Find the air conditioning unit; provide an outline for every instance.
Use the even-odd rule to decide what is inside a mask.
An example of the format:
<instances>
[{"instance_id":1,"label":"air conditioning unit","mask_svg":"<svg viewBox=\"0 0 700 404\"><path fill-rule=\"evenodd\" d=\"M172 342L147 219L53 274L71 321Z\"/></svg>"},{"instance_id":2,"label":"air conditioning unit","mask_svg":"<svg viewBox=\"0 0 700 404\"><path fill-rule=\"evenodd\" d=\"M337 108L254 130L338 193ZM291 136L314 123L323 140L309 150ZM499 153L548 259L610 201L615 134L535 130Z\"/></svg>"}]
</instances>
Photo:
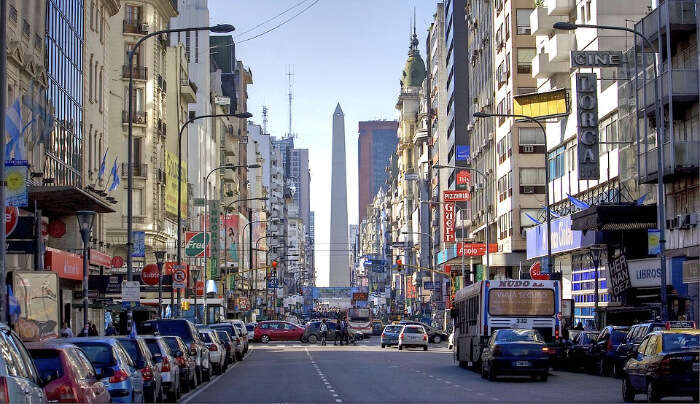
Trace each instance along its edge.
<instances>
[{"instance_id":1,"label":"air conditioning unit","mask_svg":"<svg viewBox=\"0 0 700 404\"><path fill-rule=\"evenodd\" d=\"M140 31L143 32L148 32L149 26L147 23L142 23L144 24L140 24Z\"/></svg>"},{"instance_id":2,"label":"air conditioning unit","mask_svg":"<svg viewBox=\"0 0 700 404\"><path fill-rule=\"evenodd\" d=\"M691 215L688 214L684 215L679 215L677 216L678 226L680 229L688 229L690 226L690 216Z\"/></svg>"},{"instance_id":3,"label":"air conditioning unit","mask_svg":"<svg viewBox=\"0 0 700 404\"><path fill-rule=\"evenodd\" d=\"M698 213L692 213L688 215L689 217L689 225L694 226L696 226L700 220L699 219L700 214Z\"/></svg>"},{"instance_id":4,"label":"air conditioning unit","mask_svg":"<svg viewBox=\"0 0 700 404\"><path fill-rule=\"evenodd\" d=\"M522 145L524 146L520 146L520 152L523 153L534 153L534 146L532 145Z\"/></svg>"},{"instance_id":5,"label":"air conditioning unit","mask_svg":"<svg viewBox=\"0 0 700 404\"><path fill-rule=\"evenodd\" d=\"M668 221L670 222L668 227L671 229L679 228L679 218L682 216L677 216L673 218Z\"/></svg>"},{"instance_id":6,"label":"air conditioning unit","mask_svg":"<svg viewBox=\"0 0 700 404\"><path fill-rule=\"evenodd\" d=\"M524 186L522 187L523 191L522 194L534 194L535 192L535 187L533 186Z\"/></svg>"}]
</instances>

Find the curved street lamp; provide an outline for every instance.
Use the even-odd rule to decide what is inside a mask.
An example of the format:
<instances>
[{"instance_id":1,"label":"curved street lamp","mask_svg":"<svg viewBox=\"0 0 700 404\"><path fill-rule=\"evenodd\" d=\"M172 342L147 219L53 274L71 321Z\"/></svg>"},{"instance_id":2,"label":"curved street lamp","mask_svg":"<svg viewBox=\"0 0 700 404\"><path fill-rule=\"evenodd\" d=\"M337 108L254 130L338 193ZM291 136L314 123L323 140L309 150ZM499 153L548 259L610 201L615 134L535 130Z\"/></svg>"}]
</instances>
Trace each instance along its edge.
<instances>
[{"instance_id":1,"label":"curved street lamp","mask_svg":"<svg viewBox=\"0 0 700 404\"><path fill-rule=\"evenodd\" d=\"M93 226L96 213L93 211L84 210L82 211L77 211L76 214L80 232L83 243L83 297L83 330L84 336L88 336L89 329L88 322L88 275L89 271L88 260L88 245Z\"/></svg>"}]
</instances>

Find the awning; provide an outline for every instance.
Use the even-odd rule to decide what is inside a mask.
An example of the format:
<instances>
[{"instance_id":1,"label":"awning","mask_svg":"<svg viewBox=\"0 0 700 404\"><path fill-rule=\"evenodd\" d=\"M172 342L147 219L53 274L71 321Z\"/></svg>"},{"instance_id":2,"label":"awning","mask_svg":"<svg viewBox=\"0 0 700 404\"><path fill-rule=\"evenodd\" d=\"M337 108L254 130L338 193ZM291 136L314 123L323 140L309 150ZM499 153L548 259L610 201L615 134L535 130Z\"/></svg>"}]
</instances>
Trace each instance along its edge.
<instances>
[{"instance_id":1,"label":"awning","mask_svg":"<svg viewBox=\"0 0 700 404\"><path fill-rule=\"evenodd\" d=\"M28 188L30 202L30 206L33 207L36 200L39 209L41 209L43 214L50 217L58 217L74 215L76 211L83 210L91 210L97 213L111 213L115 211L110 204L79 188L71 186L34 186Z\"/></svg>"},{"instance_id":2,"label":"awning","mask_svg":"<svg viewBox=\"0 0 700 404\"><path fill-rule=\"evenodd\" d=\"M643 230L657 228L657 209L656 204L639 206L635 205L596 205L584 210L572 214L572 230L605 230L612 231L635 230Z\"/></svg>"}]
</instances>

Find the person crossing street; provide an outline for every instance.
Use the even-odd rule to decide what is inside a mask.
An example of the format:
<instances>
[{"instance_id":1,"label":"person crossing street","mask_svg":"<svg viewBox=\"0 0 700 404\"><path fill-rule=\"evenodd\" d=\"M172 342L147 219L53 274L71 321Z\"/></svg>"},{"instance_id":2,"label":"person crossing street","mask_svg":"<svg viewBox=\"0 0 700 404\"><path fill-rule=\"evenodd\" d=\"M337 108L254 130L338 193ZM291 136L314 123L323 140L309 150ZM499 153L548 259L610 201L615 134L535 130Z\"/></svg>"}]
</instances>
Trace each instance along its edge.
<instances>
[{"instance_id":1,"label":"person crossing street","mask_svg":"<svg viewBox=\"0 0 700 404\"><path fill-rule=\"evenodd\" d=\"M323 319L321 325L320 324L321 340L321 345L324 346L326 345L326 341L328 332L328 327L326 323L326 319Z\"/></svg>"}]
</instances>

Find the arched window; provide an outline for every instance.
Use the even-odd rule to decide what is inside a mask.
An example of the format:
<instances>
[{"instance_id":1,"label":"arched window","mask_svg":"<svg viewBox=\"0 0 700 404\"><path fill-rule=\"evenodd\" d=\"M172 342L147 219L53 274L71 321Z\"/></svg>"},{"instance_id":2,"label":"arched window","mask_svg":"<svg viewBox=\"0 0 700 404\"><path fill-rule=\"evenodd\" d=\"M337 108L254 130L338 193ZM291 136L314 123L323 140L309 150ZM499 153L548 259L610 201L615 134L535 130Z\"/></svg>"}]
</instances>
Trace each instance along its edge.
<instances>
[{"instance_id":1,"label":"arched window","mask_svg":"<svg viewBox=\"0 0 700 404\"><path fill-rule=\"evenodd\" d=\"M100 69L98 82L99 81L98 93L99 111L103 113L103 106L104 108L103 101L103 95L104 91L103 86L103 77L104 67L101 67Z\"/></svg>"},{"instance_id":2,"label":"arched window","mask_svg":"<svg viewBox=\"0 0 700 404\"><path fill-rule=\"evenodd\" d=\"M88 82L89 86L89 101L93 103L93 94L94 96L93 89L94 76L93 65L93 58L94 58L93 54L90 55L89 72L89 78Z\"/></svg>"}]
</instances>

